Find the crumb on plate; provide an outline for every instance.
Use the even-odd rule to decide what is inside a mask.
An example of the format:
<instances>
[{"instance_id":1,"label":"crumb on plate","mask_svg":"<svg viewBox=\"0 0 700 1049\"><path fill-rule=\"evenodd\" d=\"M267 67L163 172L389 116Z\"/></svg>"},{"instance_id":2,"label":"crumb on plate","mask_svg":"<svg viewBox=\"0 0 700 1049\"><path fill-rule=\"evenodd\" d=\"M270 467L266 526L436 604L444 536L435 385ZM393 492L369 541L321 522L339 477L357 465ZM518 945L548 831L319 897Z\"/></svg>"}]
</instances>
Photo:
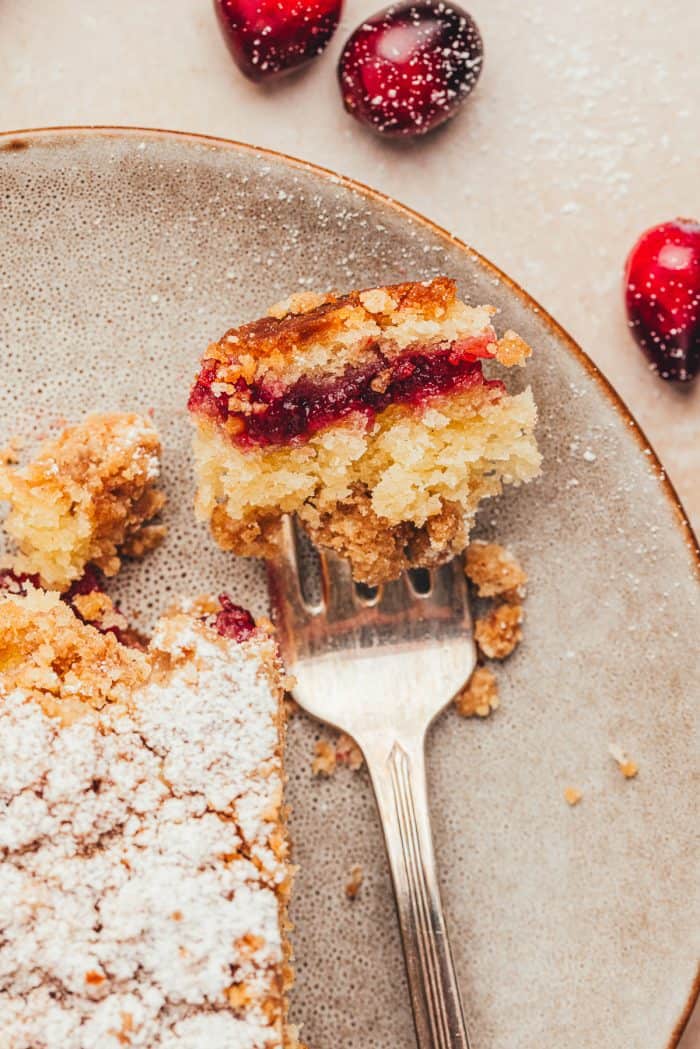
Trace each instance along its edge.
<instances>
[{"instance_id":1,"label":"crumb on plate","mask_svg":"<svg viewBox=\"0 0 700 1049\"><path fill-rule=\"evenodd\" d=\"M349 900L354 900L358 895L364 879L364 873L361 865L355 865L351 868L350 877L345 887L345 894Z\"/></svg>"},{"instance_id":2,"label":"crumb on plate","mask_svg":"<svg viewBox=\"0 0 700 1049\"><path fill-rule=\"evenodd\" d=\"M575 787L569 786L564 789L564 798L569 806L573 807L579 804L583 797L582 792Z\"/></svg>"},{"instance_id":3,"label":"crumb on plate","mask_svg":"<svg viewBox=\"0 0 700 1049\"><path fill-rule=\"evenodd\" d=\"M492 597L510 594L522 598L526 595L524 588L527 581L527 575L512 553L501 545L477 540L472 542L467 549L465 570L468 578L476 587L478 597Z\"/></svg>"},{"instance_id":4,"label":"crumb on plate","mask_svg":"<svg viewBox=\"0 0 700 1049\"><path fill-rule=\"evenodd\" d=\"M337 763L346 765L353 771L359 770L363 764L363 756L360 749L352 738L347 733L341 733L336 743L336 759Z\"/></svg>"},{"instance_id":5,"label":"crumb on plate","mask_svg":"<svg viewBox=\"0 0 700 1049\"><path fill-rule=\"evenodd\" d=\"M332 742L326 739L319 739L315 745L315 751L316 755L312 762L311 767L313 775L331 776L335 771L336 767L336 749Z\"/></svg>"},{"instance_id":6,"label":"crumb on plate","mask_svg":"<svg viewBox=\"0 0 700 1049\"><path fill-rule=\"evenodd\" d=\"M503 659L510 655L522 638L522 632L523 610L521 604L513 604L503 603L496 607L484 617L477 619L475 626L475 639L480 649L486 657L493 659Z\"/></svg>"},{"instance_id":7,"label":"crumb on plate","mask_svg":"<svg viewBox=\"0 0 700 1049\"><path fill-rule=\"evenodd\" d=\"M454 701L459 714L464 717L469 717L473 716L486 717L499 706L499 695L497 678L489 667L483 666L476 669L465 688L457 695Z\"/></svg>"}]
</instances>

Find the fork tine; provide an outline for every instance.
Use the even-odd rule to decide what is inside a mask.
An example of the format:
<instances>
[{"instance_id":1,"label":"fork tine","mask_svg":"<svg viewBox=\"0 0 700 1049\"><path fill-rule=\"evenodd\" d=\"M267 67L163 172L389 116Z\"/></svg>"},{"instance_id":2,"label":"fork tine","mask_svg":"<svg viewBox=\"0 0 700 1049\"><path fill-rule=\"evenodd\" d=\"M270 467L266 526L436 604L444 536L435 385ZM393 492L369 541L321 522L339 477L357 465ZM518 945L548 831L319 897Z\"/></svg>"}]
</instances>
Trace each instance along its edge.
<instances>
[{"instance_id":1,"label":"fork tine","mask_svg":"<svg viewBox=\"0 0 700 1049\"><path fill-rule=\"evenodd\" d=\"M328 550L319 551L321 570L322 592L326 611L326 615L329 622L342 620L355 613L359 604L349 562Z\"/></svg>"},{"instance_id":2,"label":"fork tine","mask_svg":"<svg viewBox=\"0 0 700 1049\"><path fill-rule=\"evenodd\" d=\"M439 607L449 607L455 612L461 615L465 622L471 623L471 616L469 606L466 578L462 559L458 557L432 570L432 589L426 600Z\"/></svg>"},{"instance_id":3,"label":"fork tine","mask_svg":"<svg viewBox=\"0 0 700 1049\"><path fill-rule=\"evenodd\" d=\"M277 554L266 561L269 594L275 622L280 627L282 619L290 620L293 628L293 623L303 623L308 620L310 612L304 602L300 584L297 553L292 520L288 515L282 519L279 528Z\"/></svg>"},{"instance_id":4,"label":"fork tine","mask_svg":"<svg viewBox=\"0 0 700 1049\"><path fill-rule=\"evenodd\" d=\"M386 615L403 611L416 600L408 576L404 572L400 577L383 585L378 606L379 611Z\"/></svg>"}]
</instances>

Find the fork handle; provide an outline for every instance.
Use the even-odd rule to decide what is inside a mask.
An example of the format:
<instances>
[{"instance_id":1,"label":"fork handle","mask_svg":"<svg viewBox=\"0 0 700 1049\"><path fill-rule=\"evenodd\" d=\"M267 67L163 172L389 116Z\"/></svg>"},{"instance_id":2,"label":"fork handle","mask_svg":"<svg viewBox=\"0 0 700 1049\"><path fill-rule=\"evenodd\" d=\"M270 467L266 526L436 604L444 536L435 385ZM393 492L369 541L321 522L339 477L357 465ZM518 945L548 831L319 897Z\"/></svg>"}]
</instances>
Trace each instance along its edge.
<instances>
[{"instance_id":1,"label":"fork handle","mask_svg":"<svg viewBox=\"0 0 700 1049\"><path fill-rule=\"evenodd\" d=\"M430 824L425 773L424 746L421 740L411 745L394 744L365 747L365 755L371 776L383 828L394 888L417 1038L419 1049L469 1049L469 1041L439 892Z\"/></svg>"}]
</instances>

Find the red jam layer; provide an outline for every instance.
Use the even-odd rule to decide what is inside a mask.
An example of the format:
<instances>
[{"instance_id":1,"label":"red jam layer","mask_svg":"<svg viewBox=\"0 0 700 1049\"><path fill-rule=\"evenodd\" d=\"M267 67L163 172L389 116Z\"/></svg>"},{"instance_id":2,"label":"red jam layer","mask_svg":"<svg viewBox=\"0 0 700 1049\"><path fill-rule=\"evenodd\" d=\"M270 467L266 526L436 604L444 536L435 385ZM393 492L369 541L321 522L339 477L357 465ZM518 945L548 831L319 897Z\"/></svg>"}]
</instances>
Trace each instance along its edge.
<instances>
[{"instance_id":1,"label":"red jam layer","mask_svg":"<svg viewBox=\"0 0 700 1049\"><path fill-rule=\"evenodd\" d=\"M369 426L377 414L392 404L420 405L431 398L461 389L479 386L504 389L502 382L485 380L480 359L494 357L489 348L494 338L483 335L436 347L413 349L390 361L376 346L363 366L348 368L340 377L327 381L302 378L281 392L261 383L246 384L241 378L236 385L237 396L247 399L247 412L230 410L228 393L214 393L211 386L216 383L219 364L214 360L205 360L188 402L189 410L222 424L236 417L241 428L231 439L240 446L264 446L296 443L353 413L362 414Z\"/></svg>"}]
</instances>

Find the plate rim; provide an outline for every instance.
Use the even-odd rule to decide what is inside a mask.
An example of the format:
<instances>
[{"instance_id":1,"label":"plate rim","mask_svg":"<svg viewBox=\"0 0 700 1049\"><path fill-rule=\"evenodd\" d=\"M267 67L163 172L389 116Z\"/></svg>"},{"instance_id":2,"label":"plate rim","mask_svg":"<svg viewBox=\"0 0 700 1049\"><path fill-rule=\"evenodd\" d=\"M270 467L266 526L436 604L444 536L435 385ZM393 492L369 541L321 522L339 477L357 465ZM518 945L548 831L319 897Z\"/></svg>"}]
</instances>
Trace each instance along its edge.
<instances>
[{"instance_id":1,"label":"plate rim","mask_svg":"<svg viewBox=\"0 0 700 1049\"><path fill-rule=\"evenodd\" d=\"M519 284L484 255L422 213L361 181L310 161L299 158L274 149L210 134L135 125L80 124L76 125L52 125L0 131L0 154L21 152L45 140L64 140L69 143L71 138L118 138L127 139L148 136L154 139L172 140L208 148L239 152L283 162L292 169L299 169L350 190L365 198L389 208L432 233L467 255L491 275L506 285L527 307L538 315L556 338L584 368L613 407L626 422L640 450L655 468L654 477L669 503L695 568L696 575L700 580L700 542L693 529L677 492L654 448L632 412L611 382L567 330L534 298ZM671 1032L667 1049L676 1049L685 1030L700 995L700 964L698 964L695 977L685 1004Z\"/></svg>"}]
</instances>

